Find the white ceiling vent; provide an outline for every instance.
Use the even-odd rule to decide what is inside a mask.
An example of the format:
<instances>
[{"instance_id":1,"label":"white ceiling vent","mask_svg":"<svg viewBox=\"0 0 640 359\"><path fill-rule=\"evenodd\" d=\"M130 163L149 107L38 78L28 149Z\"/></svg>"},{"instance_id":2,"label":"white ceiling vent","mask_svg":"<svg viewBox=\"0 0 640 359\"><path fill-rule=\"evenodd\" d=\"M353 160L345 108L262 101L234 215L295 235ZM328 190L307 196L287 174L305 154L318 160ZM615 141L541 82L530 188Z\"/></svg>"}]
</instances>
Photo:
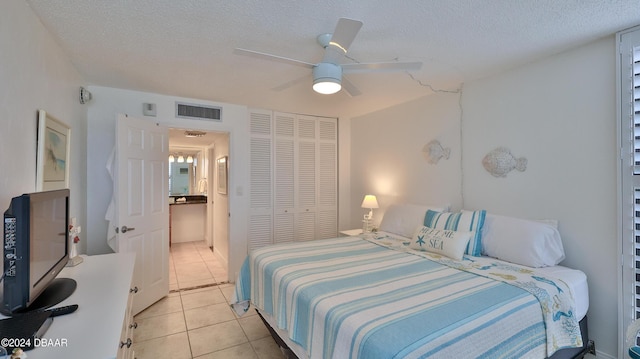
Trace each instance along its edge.
<instances>
[{"instance_id":1,"label":"white ceiling vent","mask_svg":"<svg viewBox=\"0 0 640 359\"><path fill-rule=\"evenodd\" d=\"M221 108L217 107L191 104L176 102L176 117L181 118L204 120L213 121L221 121Z\"/></svg>"}]
</instances>

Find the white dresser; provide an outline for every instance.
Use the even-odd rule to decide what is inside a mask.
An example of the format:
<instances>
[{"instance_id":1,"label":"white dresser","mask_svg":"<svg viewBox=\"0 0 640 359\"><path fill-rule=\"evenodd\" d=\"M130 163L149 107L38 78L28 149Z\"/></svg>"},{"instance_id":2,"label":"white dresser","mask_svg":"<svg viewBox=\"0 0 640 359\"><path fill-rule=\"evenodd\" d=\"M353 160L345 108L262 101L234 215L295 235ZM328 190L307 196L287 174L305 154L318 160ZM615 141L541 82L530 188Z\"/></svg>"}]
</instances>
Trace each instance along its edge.
<instances>
[{"instance_id":1,"label":"white dresser","mask_svg":"<svg viewBox=\"0 0 640 359\"><path fill-rule=\"evenodd\" d=\"M74 267L65 267L58 277L74 278L78 284L74 294L55 307L74 304L78 304L78 309L73 313L53 318L53 322L44 335L48 342L55 344L57 340L61 344L66 340L66 346L39 347L26 352L29 359L52 358L78 359L83 358L116 358L120 359L133 358L133 347L129 344L133 339L134 326L131 316L131 302L135 291L131 288L135 259L135 253L116 253L103 255L84 256L84 262Z\"/></svg>"}]
</instances>

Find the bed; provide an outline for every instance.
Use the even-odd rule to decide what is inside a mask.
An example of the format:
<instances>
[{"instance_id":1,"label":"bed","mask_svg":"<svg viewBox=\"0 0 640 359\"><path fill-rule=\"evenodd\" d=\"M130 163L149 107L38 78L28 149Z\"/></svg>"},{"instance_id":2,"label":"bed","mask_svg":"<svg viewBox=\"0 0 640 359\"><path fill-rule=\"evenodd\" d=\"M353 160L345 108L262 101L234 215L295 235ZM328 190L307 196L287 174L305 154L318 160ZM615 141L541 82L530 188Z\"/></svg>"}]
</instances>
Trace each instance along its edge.
<instances>
[{"instance_id":1,"label":"bed","mask_svg":"<svg viewBox=\"0 0 640 359\"><path fill-rule=\"evenodd\" d=\"M536 268L478 254L485 249L480 238L485 237L489 249L496 236L491 231L509 234L500 217L486 218L484 212L459 213L458 217L420 207L410 216L404 207L396 227L384 219L381 228L391 230L357 236L274 245L252 251L245 261L237 280L232 306L240 315L254 306L280 345L298 358L521 358L578 358L590 350L587 330L588 290L583 272L555 265ZM418 250L425 242L435 244L436 250ZM434 231L448 238L443 246ZM554 226L543 223L544 230ZM453 221L457 230L449 230ZM488 226L482 232L485 218ZM460 241L451 240L455 236L461 237ZM414 226L413 235L406 234ZM467 226L474 230L460 231ZM392 209L387 216L395 217Z\"/></svg>"}]
</instances>

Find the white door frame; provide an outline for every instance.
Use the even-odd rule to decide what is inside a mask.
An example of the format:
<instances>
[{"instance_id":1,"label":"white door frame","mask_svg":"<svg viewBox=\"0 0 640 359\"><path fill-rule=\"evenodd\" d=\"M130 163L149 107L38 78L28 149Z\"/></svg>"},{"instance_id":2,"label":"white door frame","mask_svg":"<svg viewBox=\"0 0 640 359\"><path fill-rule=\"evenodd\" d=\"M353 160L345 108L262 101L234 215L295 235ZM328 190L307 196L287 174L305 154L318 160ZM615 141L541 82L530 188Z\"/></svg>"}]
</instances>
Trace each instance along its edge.
<instances>
[{"instance_id":1,"label":"white door frame","mask_svg":"<svg viewBox=\"0 0 640 359\"><path fill-rule=\"evenodd\" d=\"M217 179L216 177L216 149L212 146L206 147L208 161L209 161L207 168L207 184L208 188L207 193L207 218L206 222L208 238L207 237L208 244L212 249L214 246L215 230L215 200ZM185 129L197 131L201 131L226 135L229 143L229 157L231 163L231 139L232 135L230 130L221 130L198 127L186 126L179 124L169 124L168 127L174 129ZM227 250L227 263L223 263L227 265L227 271L229 271L228 265L230 254ZM226 241L229 248L230 246L230 239L228 234L227 235ZM229 196L226 197L227 207L228 209L230 205ZM227 234L229 231L231 222L227 221ZM228 273L229 277L232 278L232 273ZM229 172L229 180L231 176Z\"/></svg>"}]
</instances>

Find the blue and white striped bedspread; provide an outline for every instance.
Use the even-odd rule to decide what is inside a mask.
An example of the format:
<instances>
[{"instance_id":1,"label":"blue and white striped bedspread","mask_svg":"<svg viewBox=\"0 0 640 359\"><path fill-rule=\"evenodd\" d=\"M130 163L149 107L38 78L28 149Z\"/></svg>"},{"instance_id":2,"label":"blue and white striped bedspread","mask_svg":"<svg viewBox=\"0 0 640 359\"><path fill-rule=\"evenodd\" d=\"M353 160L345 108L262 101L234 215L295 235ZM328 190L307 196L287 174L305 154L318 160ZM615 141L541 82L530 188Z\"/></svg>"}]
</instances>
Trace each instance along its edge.
<instances>
[{"instance_id":1,"label":"blue and white striped bedspread","mask_svg":"<svg viewBox=\"0 0 640 359\"><path fill-rule=\"evenodd\" d=\"M547 347L547 335L540 302L527 291L512 285L452 267L425 257L387 248L356 237L343 238L291 243L265 247L251 252L244 264L237 280L233 303L250 300L257 308L273 317L279 328L287 331L290 339L300 345L311 358L496 358L543 358L566 345L558 342ZM574 346L582 345L577 339Z\"/></svg>"}]
</instances>

